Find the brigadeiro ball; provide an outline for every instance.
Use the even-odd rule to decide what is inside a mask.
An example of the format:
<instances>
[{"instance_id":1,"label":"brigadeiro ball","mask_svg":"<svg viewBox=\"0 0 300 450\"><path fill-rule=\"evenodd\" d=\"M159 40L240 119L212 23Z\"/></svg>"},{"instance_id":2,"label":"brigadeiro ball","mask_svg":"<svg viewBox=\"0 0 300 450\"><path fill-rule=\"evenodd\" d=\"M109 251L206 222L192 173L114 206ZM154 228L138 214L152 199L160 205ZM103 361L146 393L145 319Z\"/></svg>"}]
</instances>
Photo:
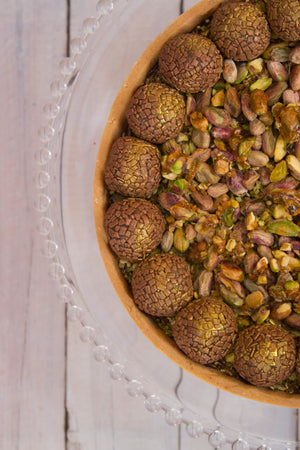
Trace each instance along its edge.
<instances>
[{"instance_id":1,"label":"brigadeiro ball","mask_svg":"<svg viewBox=\"0 0 300 450\"><path fill-rule=\"evenodd\" d=\"M205 365L215 362L223 358L231 349L236 339L237 333L237 327L235 318L232 310L229 306L219 299L214 297L204 297L191 302L177 313L173 327L173 335L176 343L181 350L192 360Z\"/></svg>"},{"instance_id":2,"label":"brigadeiro ball","mask_svg":"<svg viewBox=\"0 0 300 450\"><path fill-rule=\"evenodd\" d=\"M146 197L154 193L158 188L161 178L161 174L160 153L157 147L147 142L131 136L125 136L117 139L111 147L105 169L104 176L105 182L108 188L125 196L136 197Z\"/></svg>"},{"instance_id":3,"label":"brigadeiro ball","mask_svg":"<svg viewBox=\"0 0 300 450\"><path fill-rule=\"evenodd\" d=\"M182 92L189 93L196 93L214 85L220 77L222 70L222 56L214 43L209 39L198 34L186 33L171 38L162 48L159 55L159 67L161 74L165 81Z\"/></svg>"},{"instance_id":4,"label":"brigadeiro ball","mask_svg":"<svg viewBox=\"0 0 300 450\"><path fill-rule=\"evenodd\" d=\"M135 302L141 310L151 315L158 316L173 316L177 311L188 303L193 298L193 285L188 263L182 257L172 254L156 254L150 256L139 264L134 271L132 279L132 289Z\"/></svg>"},{"instance_id":5,"label":"brigadeiro ball","mask_svg":"<svg viewBox=\"0 0 300 450\"><path fill-rule=\"evenodd\" d=\"M267 5L267 15L271 28L276 35L282 39L287 41L300 40L300 5L299 0L268 0Z\"/></svg>"},{"instance_id":6,"label":"brigadeiro ball","mask_svg":"<svg viewBox=\"0 0 300 450\"><path fill-rule=\"evenodd\" d=\"M149 83L138 88L132 97L128 105L126 113L129 127L136 136L152 143L160 144L169 139L176 137L183 128L185 115L185 102L183 97L179 92L163 83Z\"/></svg>"},{"instance_id":7,"label":"brigadeiro ball","mask_svg":"<svg viewBox=\"0 0 300 450\"><path fill-rule=\"evenodd\" d=\"M268 23L264 14L258 7L250 3L239 2L221 4L215 12L212 19L211 26L211 37L221 52L228 58L238 61L247 61L257 58L269 45L271 35Z\"/></svg>"},{"instance_id":8,"label":"brigadeiro ball","mask_svg":"<svg viewBox=\"0 0 300 450\"><path fill-rule=\"evenodd\" d=\"M278 325L270 324L264 324L262 325L254 325L244 330L240 333L235 347L234 358L234 366L240 376L253 385L266 387L283 381L291 374L294 369L296 361L296 346L294 338L285 330Z\"/></svg>"},{"instance_id":9,"label":"brigadeiro ball","mask_svg":"<svg viewBox=\"0 0 300 450\"><path fill-rule=\"evenodd\" d=\"M127 198L116 202L111 205L106 212L105 217L105 226L109 244L114 252L122 259L130 261L137 261L144 258L160 244L165 227L165 220L158 207L146 200L142 199Z\"/></svg>"}]
</instances>

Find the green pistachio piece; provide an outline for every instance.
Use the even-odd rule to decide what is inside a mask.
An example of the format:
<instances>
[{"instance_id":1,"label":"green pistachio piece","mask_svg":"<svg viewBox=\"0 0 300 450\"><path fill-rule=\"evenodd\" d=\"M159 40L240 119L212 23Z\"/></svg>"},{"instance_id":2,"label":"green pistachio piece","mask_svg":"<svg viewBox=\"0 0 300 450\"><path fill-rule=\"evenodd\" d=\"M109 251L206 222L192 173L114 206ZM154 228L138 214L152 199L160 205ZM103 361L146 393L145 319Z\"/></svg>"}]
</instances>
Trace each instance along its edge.
<instances>
[{"instance_id":1,"label":"green pistachio piece","mask_svg":"<svg viewBox=\"0 0 300 450\"><path fill-rule=\"evenodd\" d=\"M182 191L184 192L186 187L186 180L181 178L174 180L174 186L178 188Z\"/></svg>"},{"instance_id":2,"label":"green pistachio piece","mask_svg":"<svg viewBox=\"0 0 300 450\"><path fill-rule=\"evenodd\" d=\"M225 209L224 213L222 217L222 219L224 223L227 227L231 227L233 224L233 217L235 210L235 209L231 207L226 209Z\"/></svg>"},{"instance_id":3,"label":"green pistachio piece","mask_svg":"<svg viewBox=\"0 0 300 450\"><path fill-rule=\"evenodd\" d=\"M224 286L225 285L220 285L220 292L223 299L229 306L234 307L239 307L243 305L244 303L244 299L242 298L237 294L233 292L229 289Z\"/></svg>"},{"instance_id":4,"label":"green pistachio piece","mask_svg":"<svg viewBox=\"0 0 300 450\"><path fill-rule=\"evenodd\" d=\"M190 244L190 243L186 238L184 232L182 228L177 228L174 233L174 238L173 243L175 248L182 253L187 251Z\"/></svg>"},{"instance_id":5,"label":"green pistachio piece","mask_svg":"<svg viewBox=\"0 0 300 450\"><path fill-rule=\"evenodd\" d=\"M272 171L270 175L270 182L278 182L285 178L287 175L287 166L285 160L283 160L277 164Z\"/></svg>"},{"instance_id":6,"label":"green pistachio piece","mask_svg":"<svg viewBox=\"0 0 300 450\"><path fill-rule=\"evenodd\" d=\"M203 113L204 115L211 124L217 127L225 128L230 125L231 118L230 114L226 110L219 108L211 106L208 106L203 109Z\"/></svg>"},{"instance_id":7,"label":"green pistachio piece","mask_svg":"<svg viewBox=\"0 0 300 450\"><path fill-rule=\"evenodd\" d=\"M270 310L269 306L261 306L251 317L253 321L260 325L268 318L270 314Z\"/></svg>"},{"instance_id":8,"label":"green pistachio piece","mask_svg":"<svg viewBox=\"0 0 300 450\"><path fill-rule=\"evenodd\" d=\"M278 81L274 83L266 90L266 94L268 99L268 106L272 106L279 102L281 97L283 93L288 87L288 85L286 81Z\"/></svg>"},{"instance_id":9,"label":"green pistachio piece","mask_svg":"<svg viewBox=\"0 0 300 450\"><path fill-rule=\"evenodd\" d=\"M271 78L260 78L250 85L250 91L254 91L255 89L259 89L264 91L270 87L273 81L273 79Z\"/></svg>"},{"instance_id":10,"label":"green pistachio piece","mask_svg":"<svg viewBox=\"0 0 300 450\"><path fill-rule=\"evenodd\" d=\"M257 74L261 72L262 72L264 66L264 62L262 58L257 58L253 60L248 62L247 65L248 71L249 69L250 74Z\"/></svg>"},{"instance_id":11,"label":"green pistachio piece","mask_svg":"<svg viewBox=\"0 0 300 450\"><path fill-rule=\"evenodd\" d=\"M289 213L283 205L279 204L278 204L273 207L272 214L275 220L276 219L290 218L290 214Z\"/></svg>"},{"instance_id":12,"label":"green pistachio piece","mask_svg":"<svg viewBox=\"0 0 300 450\"><path fill-rule=\"evenodd\" d=\"M255 143L255 137L251 137L242 141L239 146L239 151L238 151L240 156L246 157L249 153L252 147Z\"/></svg>"},{"instance_id":13,"label":"green pistachio piece","mask_svg":"<svg viewBox=\"0 0 300 450\"><path fill-rule=\"evenodd\" d=\"M274 152L273 157L275 162L279 162L280 161L285 157L287 150L286 151L287 144L285 140L282 136L281 133L277 138L275 144Z\"/></svg>"},{"instance_id":14,"label":"green pistachio piece","mask_svg":"<svg viewBox=\"0 0 300 450\"><path fill-rule=\"evenodd\" d=\"M237 76L236 80L233 84L237 85L238 84L239 84L247 77L249 72L248 71L246 63L242 63L237 66Z\"/></svg>"},{"instance_id":15,"label":"green pistachio piece","mask_svg":"<svg viewBox=\"0 0 300 450\"><path fill-rule=\"evenodd\" d=\"M235 62L231 59L225 59L223 65L223 77L226 82L230 83L234 83L237 79L238 71L237 73L237 68Z\"/></svg>"},{"instance_id":16,"label":"green pistachio piece","mask_svg":"<svg viewBox=\"0 0 300 450\"><path fill-rule=\"evenodd\" d=\"M183 161L181 160L177 160L171 168L171 171L176 174L179 175L182 173Z\"/></svg>"},{"instance_id":17,"label":"green pistachio piece","mask_svg":"<svg viewBox=\"0 0 300 450\"><path fill-rule=\"evenodd\" d=\"M284 288L289 291L298 290L299 288L299 282L292 280L290 280L286 282L285 281Z\"/></svg>"},{"instance_id":18,"label":"green pistachio piece","mask_svg":"<svg viewBox=\"0 0 300 450\"><path fill-rule=\"evenodd\" d=\"M278 42L280 43L275 43L270 45L265 51L263 54L263 58L267 59L271 59L275 61L282 62L288 62L289 60L289 55L291 51L291 50L288 46L288 42Z\"/></svg>"},{"instance_id":19,"label":"green pistachio piece","mask_svg":"<svg viewBox=\"0 0 300 450\"><path fill-rule=\"evenodd\" d=\"M276 234L282 236L291 236L295 237L299 235L300 231L300 228L295 224L293 222L286 219L285 219L269 223L267 226L267 230L269 233Z\"/></svg>"}]
</instances>

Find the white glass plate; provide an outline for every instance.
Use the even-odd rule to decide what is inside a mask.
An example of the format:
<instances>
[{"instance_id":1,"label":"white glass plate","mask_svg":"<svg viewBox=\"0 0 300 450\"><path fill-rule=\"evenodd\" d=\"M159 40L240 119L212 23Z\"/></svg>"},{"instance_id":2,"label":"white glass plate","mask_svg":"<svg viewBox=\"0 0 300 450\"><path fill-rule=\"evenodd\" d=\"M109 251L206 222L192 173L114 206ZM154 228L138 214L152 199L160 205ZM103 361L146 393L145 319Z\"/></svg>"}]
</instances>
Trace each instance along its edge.
<instances>
[{"instance_id":1,"label":"white glass plate","mask_svg":"<svg viewBox=\"0 0 300 450\"><path fill-rule=\"evenodd\" d=\"M107 365L113 379L122 380L130 396L138 396L150 412L161 412L168 424L185 426L188 434L195 439L205 432L213 448L229 447L238 450L251 448L296 449L298 442L298 410L265 404L249 400L218 390L181 369L151 344L131 319L113 289L100 256L94 227L92 191L95 164L100 140L113 100L135 62L150 42L173 21L184 7L191 6L197 1L153 0L121 0L111 1L103 0L98 2L95 17L86 19L83 24L82 34L71 42L71 56L61 61L57 78L51 85L51 98L44 108L44 123L40 130L40 148L36 156L36 191L35 207L38 212L38 231L44 236L42 253L49 259L49 275L57 282L58 296L68 304L68 317L81 323L80 335L83 340L88 341L94 346L94 359Z\"/></svg>"}]
</instances>

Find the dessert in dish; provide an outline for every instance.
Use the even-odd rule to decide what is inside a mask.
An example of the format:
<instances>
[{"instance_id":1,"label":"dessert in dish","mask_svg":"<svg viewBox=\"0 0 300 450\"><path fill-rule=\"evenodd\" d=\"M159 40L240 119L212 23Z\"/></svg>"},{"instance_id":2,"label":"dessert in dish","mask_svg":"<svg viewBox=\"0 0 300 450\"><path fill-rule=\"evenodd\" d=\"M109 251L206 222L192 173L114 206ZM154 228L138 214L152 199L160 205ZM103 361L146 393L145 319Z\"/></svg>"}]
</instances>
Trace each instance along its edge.
<instances>
[{"instance_id":1,"label":"dessert in dish","mask_svg":"<svg viewBox=\"0 0 300 450\"><path fill-rule=\"evenodd\" d=\"M177 20L151 44L134 67L115 101L100 147L95 175L94 206L97 236L104 261L119 295L132 317L154 344L185 369L218 386L249 397L282 404L289 396L297 401L300 388L298 377L299 360L297 347L300 334L300 242L299 238L300 128L300 49L293 35L287 39L286 23L278 11L289 5L289 21L299 13L295 2L267 1L265 2L201 2ZM260 387L269 388L261 393Z\"/></svg>"}]
</instances>

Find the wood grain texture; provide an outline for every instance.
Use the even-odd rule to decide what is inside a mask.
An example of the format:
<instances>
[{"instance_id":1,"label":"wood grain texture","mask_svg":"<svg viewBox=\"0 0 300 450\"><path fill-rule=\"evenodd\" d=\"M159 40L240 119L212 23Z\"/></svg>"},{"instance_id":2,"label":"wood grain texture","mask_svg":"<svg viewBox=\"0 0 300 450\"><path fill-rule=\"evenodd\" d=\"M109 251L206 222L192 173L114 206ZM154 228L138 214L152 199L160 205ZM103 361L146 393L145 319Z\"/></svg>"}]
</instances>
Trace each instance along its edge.
<instances>
[{"instance_id":1,"label":"wood grain texture","mask_svg":"<svg viewBox=\"0 0 300 450\"><path fill-rule=\"evenodd\" d=\"M1 246L0 275L2 317L0 332L1 351L0 374L1 409L0 414L0 447L4 449L64 449L64 353L65 315L63 306L54 300L55 293L40 253L40 243L35 238L35 216L32 210L33 178L33 154L38 149L37 132L41 117L41 112L50 81L53 66L65 52L66 36L65 32L66 16L65 1L58 1L54 9L52 1L44 0L11 1L9 8L5 1L0 3L1 26L0 32L3 45L1 55L1 117L0 138L2 143L0 173L1 178L0 225Z\"/></svg>"}]
</instances>

